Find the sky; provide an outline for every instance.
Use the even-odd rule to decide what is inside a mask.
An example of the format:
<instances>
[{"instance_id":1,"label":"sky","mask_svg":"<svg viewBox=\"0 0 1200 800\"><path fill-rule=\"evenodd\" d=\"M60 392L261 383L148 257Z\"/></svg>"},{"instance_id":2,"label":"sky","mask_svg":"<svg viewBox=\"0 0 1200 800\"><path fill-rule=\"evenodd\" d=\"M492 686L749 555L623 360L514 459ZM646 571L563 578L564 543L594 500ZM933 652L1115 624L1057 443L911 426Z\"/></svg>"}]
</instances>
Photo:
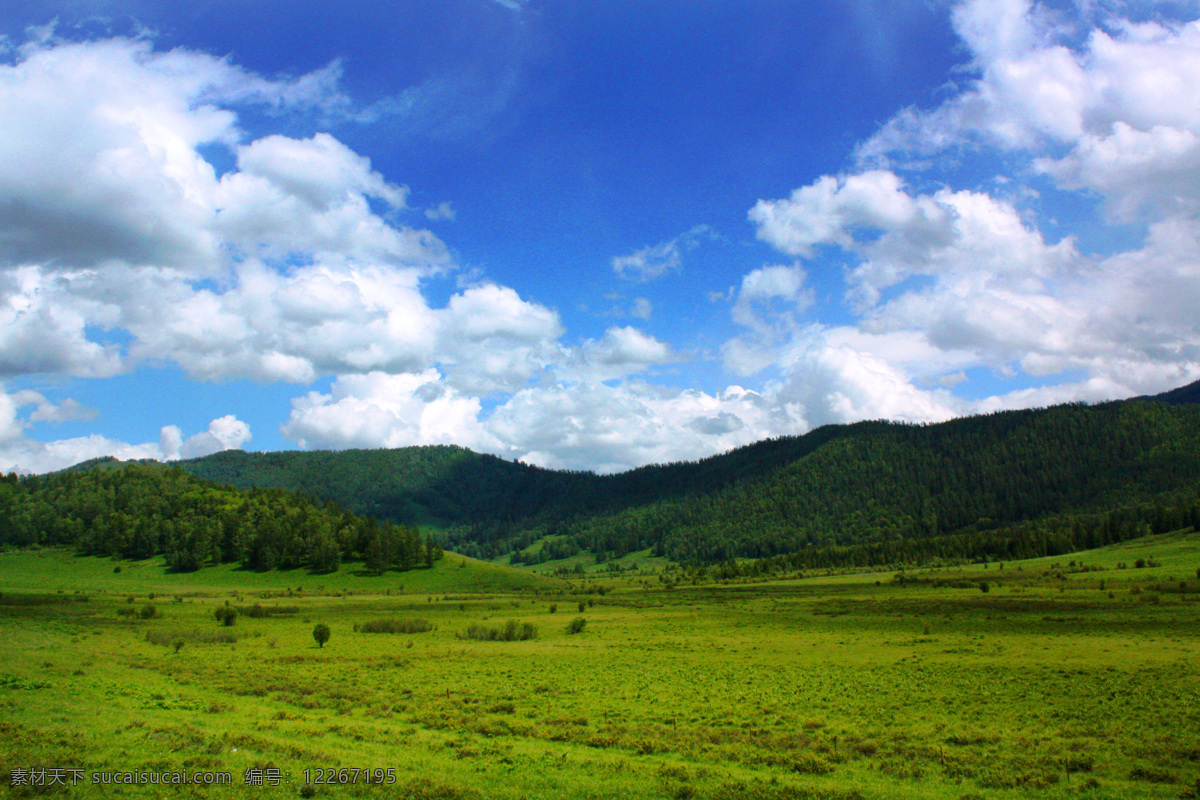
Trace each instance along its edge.
<instances>
[{"instance_id":1,"label":"sky","mask_svg":"<svg viewBox=\"0 0 1200 800\"><path fill-rule=\"evenodd\" d=\"M545 467L605 471L700 458L763 439L866 418L924 423L1008 409L1111 400L1167 390L1200 378L1200 3L1139 0L806 0L558 2L554 0L459 0L377 3L106 0L9 0L0 11L0 472L43 473L98 456L176 460L226 450L335 449L454 444Z\"/></svg>"}]
</instances>

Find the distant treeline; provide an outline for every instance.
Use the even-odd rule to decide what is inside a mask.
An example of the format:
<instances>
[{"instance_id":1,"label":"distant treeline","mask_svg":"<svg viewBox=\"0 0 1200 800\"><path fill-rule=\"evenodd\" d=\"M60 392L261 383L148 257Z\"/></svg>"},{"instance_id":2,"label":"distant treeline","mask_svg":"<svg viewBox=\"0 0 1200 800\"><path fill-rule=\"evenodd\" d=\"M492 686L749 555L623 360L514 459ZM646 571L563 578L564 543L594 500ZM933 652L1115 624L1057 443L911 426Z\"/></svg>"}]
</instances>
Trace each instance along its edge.
<instances>
[{"instance_id":1,"label":"distant treeline","mask_svg":"<svg viewBox=\"0 0 1200 800\"><path fill-rule=\"evenodd\" d=\"M707 573L718 578L756 577L812 569L846 569L872 567L903 567L938 563L997 562L1061 555L1118 543L1148 535L1200 528L1200 492L1188 491L1162 495L1151 503L1114 509L1105 513L1056 515L999 529L935 537L892 540L845 546L811 547L789 554L740 562L730 559L710 567Z\"/></svg>"},{"instance_id":2,"label":"distant treeline","mask_svg":"<svg viewBox=\"0 0 1200 800\"><path fill-rule=\"evenodd\" d=\"M164 555L171 569L185 573L210 564L236 562L251 570L304 567L321 572L336 570L344 559L361 560L369 571L404 570L430 565L441 556L441 548L414 528L351 514L330 503L319 503L301 494L275 489L238 490L202 480L179 469L160 465L132 464L20 478L11 474L0 480L0 543L11 545L72 545L83 555L111 555L135 560Z\"/></svg>"}]
</instances>

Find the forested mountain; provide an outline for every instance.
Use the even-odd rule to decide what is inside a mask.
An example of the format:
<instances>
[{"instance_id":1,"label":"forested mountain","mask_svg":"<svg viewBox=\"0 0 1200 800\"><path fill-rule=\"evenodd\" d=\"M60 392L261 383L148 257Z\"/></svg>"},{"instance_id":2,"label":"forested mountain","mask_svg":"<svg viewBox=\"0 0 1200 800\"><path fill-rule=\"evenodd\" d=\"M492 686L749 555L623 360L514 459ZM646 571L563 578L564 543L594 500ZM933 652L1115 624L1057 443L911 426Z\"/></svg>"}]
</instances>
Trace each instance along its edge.
<instances>
[{"instance_id":1,"label":"forested mountain","mask_svg":"<svg viewBox=\"0 0 1200 800\"><path fill-rule=\"evenodd\" d=\"M313 509L326 502L403 527L419 523L440 527L442 543L465 554L487 558L510 553L515 563L538 563L589 550L599 561L646 549L684 563L728 562L731 558L786 559L793 565L908 563L936 558L1000 558L1058 552L1127 538L1151 531L1200 523L1200 383L1158 396L1091 406L1080 404L990 414L931 425L866 422L822 427L803 436L771 439L696 462L651 466L612 476L546 470L450 446L332 452L224 453L178 463L180 469L205 479L242 488L269 487L310 496ZM346 557L363 551L344 538L338 549ZM111 461L83 475L114 473Z\"/></svg>"},{"instance_id":2,"label":"forested mountain","mask_svg":"<svg viewBox=\"0 0 1200 800\"><path fill-rule=\"evenodd\" d=\"M197 475L241 486L268 485L303 491L363 513L406 522L434 522L445 529L449 547L484 558L514 552L514 560L534 563L587 550L603 558L649 548L681 562L709 562L883 543L962 539L956 550L1002 549L996 531L1035 531L1028 523L1055 519L1061 528L1115 509L1130 509L1157 499L1186 515L1200 478L1200 407L1189 401L1200 395L1200 383L1155 397L1093 406L1079 404L970 417L932 426L871 422L823 427L803 436L771 439L698 462L651 466L612 476L545 470L454 447L429 447L394 450L253 454L231 451L180 464Z\"/></svg>"},{"instance_id":3,"label":"forested mountain","mask_svg":"<svg viewBox=\"0 0 1200 800\"><path fill-rule=\"evenodd\" d=\"M81 555L112 555L136 560L164 554L171 569L184 573L210 564L236 562L249 569L306 567L319 572L335 570L345 558L361 559L369 571L402 570L429 565L441 556L441 549L413 528L350 514L331 504L320 505L305 495L273 489L238 490L204 481L177 468L153 463L122 464L104 459L90 469L19 478L12 474L0 480L0 543L11 545L73 545Z\"/></svg>"}]
</instances>

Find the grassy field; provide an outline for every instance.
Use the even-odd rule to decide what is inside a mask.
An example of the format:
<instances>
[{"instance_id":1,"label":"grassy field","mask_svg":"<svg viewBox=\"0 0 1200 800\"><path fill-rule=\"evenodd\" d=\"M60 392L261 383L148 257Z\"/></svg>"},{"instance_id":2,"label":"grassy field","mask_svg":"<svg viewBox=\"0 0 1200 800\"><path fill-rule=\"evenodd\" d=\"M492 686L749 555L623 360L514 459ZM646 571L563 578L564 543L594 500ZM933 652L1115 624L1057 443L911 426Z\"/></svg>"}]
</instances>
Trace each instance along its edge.
<instances>
[{"instance_id":1,"label":"grassy field","mask_svg":"<svg viewBox=\"0 0 1200 800\"><path fill-rule=\"evenodd\" d=\"M448 555L435 569L374 578L355 574L249 573L223 568L172 576L158 562L120 563L53 552L0 555L0 795L27 796L60 790L12 785L13 770L79 770L80 782L62 794L73 797L702 798L725 800L812 798L1175 798L1196 793L1200 770L1200 534L1153 537L1075 556L930 571L813 576L785 581L664 587L643 576L566 582ZM233 786L94 785L105 772L229 772ZM503 630L509 619L536 627L537 638L511 641L464 638L469 627ZM369 627L431 628L420 633L367 633ZM226 604L240 612L231 627L214 617ZM319 623L331 631L323 648L312 637ZM244 785L248 773L265 777L262 787Z\"/></svg>"}]
</instances>

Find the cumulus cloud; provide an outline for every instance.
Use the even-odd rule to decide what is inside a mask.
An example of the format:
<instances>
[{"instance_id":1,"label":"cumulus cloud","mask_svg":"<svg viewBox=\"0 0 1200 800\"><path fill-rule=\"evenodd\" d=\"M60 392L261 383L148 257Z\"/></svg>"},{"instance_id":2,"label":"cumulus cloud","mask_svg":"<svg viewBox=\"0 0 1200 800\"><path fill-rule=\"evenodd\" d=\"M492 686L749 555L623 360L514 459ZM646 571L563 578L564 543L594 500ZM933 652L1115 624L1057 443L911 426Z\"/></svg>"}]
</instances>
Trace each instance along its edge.
<instances>
[{"instance_id":1,"label":"cumulus cloud","mask_svg":"<svg viewBox=\"0 0 1200 800\"><path fill-rule=\"evenodd\" d=\"M283 430L286 436L305 448L388 447L433 444L458 444L480 450L496 451L496 443L484 430L477 419L481 406L477 398L464 396L445 384L437 371L431 369L420 373L395 375L380 372L344 376L336 380L329 395L313 392L293 401L293 411Z\"/></svg>"},{"instance_id":2,"label":"cumulus cloud","mask_svg":"<svg viewBox=\"0 0 1200 800\"><path fill-rule=\"evenodd\" d=\"M227 415L211 421L207 430L183 440L181 430L176 426L167 426L162 429L160 440L160 449L165 460L174 460L180 458L195 458L230 449L240 449L251 437L249 426L232 415Z\"/></svg>"},{"instance_id":3,"label":"cumulus cloud","mask_svg":"<svg viewBox=\"0 0 1200 800\"><path fill-rule=\"evenodd\" d=\"M176 425L162 427L159 443L132 444L97 435L42 441L28 437L29 429L40 423L93 419L96 413L71 398L54 405L38 392L28 390L8 393L0 386L0 473L37 474L63 469L79 462L110 455L122 460L140 459L171 460L205 455L228 449L239 448L251 438L249 426L232 415L213 420L207 429L184 440L182 432ZM34 410L26 415L21 409L34 405Z\"/></svg>"},{"instance_id":4,"label":"cumulus cloud","mask_svg":"<svg viewBox=\"0 0 1200 800\"><path fill-rule=\"evenodd\" d=\"M955 414L1075 400L1096 400L1160 391L1200 376L1200 334L1193 310L1200 291L1200 144L1200 117L1190 89L1200 77L1200 22L1123 20L1108 6L1090 7L1090 16L1023 0L964 0L952 10L955 29L967 47L975 75L938 108L903 110L856 150L860 172L819 178L781 199L761 200L748 212L759 239L810 268L827 258L846 264L844 305L855 316L853 325L772 326L739 298L733 318L754 331L725 343L727 367L747 373L771 367L783 377L778 400L794 402L808 424L878 416L930 421ZM1039 225L1055 209L1029 191L1022 205L978 188L913 191L900 170L920 170L925 183L947 155L955 162L972 150L1000 151L1016 165L1000 186L1047 177L1061 190L1100 196L1111 220L1147 222L1145 239L1113 233L1108 253L1083 254L1073 236L1050 241ZM968 382L966 370L975 367L1048 379L1049 385L968 401L949 391Z\"/></svg>"},{"instance_id":5,"label":"cumulus cloud","mask_svg":"<svg viewBox=\"0 0 1200 800\"><path fill-rule=\"evenodd\" d=\"M0 378L33 373L58 373L86 377L108 377L124 371L126 367L123 355L117 347L91 340L85 328L90 324L108 327L114 319L115 308L90 291L95 282L95 275L90 273L65 274L32 267L22 267L8 272L0 271Z\"/></svg>"},{"instance_id":6,"label":"cumulus cloud","mask_svg":"<svg viewBox=\"0 0 1200 800\"><path fill-rule=\"evenodd\" d=\"M677 358L666 343L631 326L609 328L600 339L585 342L564 372L571 378L598 381L620 378L645 371L648 367L669 363Z\"/></svg>"},{"instance_id":7,"label":"cumulus cloud","mask_svg":"<svg viewBox=\"0 0 1200 800\"><path fill-rule=\"evenodd\" d=\"M555 340L563 333L556 312L523 300L512 289L487 285L466 287L441 308L430 306L421 283L453 265L446 246L429 232L399 225L390 218L407 210L408 188L387 180L364 158L325 132L301 139L275 134L244 142L236 111L250 102L280 107L344 104L336 88L339 65L296 79L270 81L210 55L179 50L159 53L147 41L113 41L27 45L14 65L0 65L0 116L9 121L0 148L0 363L0 376L36 373L96 377L117 374L147 360L178 362L194 379L310 382L320 374L418 371L440 363L457 384L481 393L520 386L560 352ZM236 167L219 176L200 153L202 145L226 147ZM125 347L94 338L100 329L128 334ZM452 216L452 206L443 203L435 216ZM374 203L390 209L388 219L376 212Z\"/></svg>"},{"instance_id":8,"label":"cumulus cloud","mask_svg":"<svg viewBox=\"0 0 1200 800\"><path fill-rule=\"evenodd\" d=\"M1097 23L1085 18L1069 19L1029 0L969 0L956 6L953 16L955 29L968 47L978 76L950 100L932 110L906 109L857 149L860 163L885 164L902 154L931 155L955 146L977 144L1032 153L1033 168L1056 179L1064 188L1093 190L1106 197L1113 214L1128 218L1147 205L1155 212L1197 211L1200 113L1192 97L1200 72L1200 22L1164 19L1136 22L1102 11Z\"/></svg>"}]
</instances>

